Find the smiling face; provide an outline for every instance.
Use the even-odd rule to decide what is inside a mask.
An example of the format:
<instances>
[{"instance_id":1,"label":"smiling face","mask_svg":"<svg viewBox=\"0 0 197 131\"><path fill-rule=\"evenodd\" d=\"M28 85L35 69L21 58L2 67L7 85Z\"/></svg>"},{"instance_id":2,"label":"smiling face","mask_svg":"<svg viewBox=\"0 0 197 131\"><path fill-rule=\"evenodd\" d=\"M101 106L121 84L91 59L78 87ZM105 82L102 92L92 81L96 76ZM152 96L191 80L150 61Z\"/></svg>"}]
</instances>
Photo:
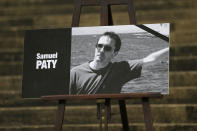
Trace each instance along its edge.
<instances>
[{"instance_id":1,"label":"smiling face","mask_svg":"<svg viewBox=\"0 0 197 131\"><path fill-rule=\"evenodd\" d=\"M94 61L98 62L102 64L107 64L116 56L118 52L113 50L115 50L115 41L108 36L101 36L100 39L99 39L95 49L95 54Z\"/></svg>"}]
</instances>

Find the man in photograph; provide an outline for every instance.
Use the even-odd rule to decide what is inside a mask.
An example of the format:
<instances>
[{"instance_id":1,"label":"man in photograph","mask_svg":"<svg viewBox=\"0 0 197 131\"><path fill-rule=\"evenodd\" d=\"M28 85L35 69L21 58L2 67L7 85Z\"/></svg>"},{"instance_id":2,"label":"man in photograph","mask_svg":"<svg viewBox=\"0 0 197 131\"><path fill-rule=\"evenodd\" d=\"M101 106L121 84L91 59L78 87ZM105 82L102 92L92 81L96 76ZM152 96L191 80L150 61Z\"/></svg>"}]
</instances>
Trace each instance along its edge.
<instances>
[{"instance_id":1,"label":"man in photograph","mask_svg":"<svg viewBox=\"0 0 197 131\"><path fill-rule=\"evenodd\" d=\"M152 53L144 58L135 60L129 60L117 62L112 62L112 60L118 53L120 49L121 45L121 41L119 36L113 32L105 32L98 40L95 47L95 55L93 60L72 68L70 75L70 81L69 94L101 94L106 93L104 94L115 93L120 93L121 91L122 86L127 82L141 76L141 71L144 64L150 63L154 62L162 57L165 53L169 51L169 48L162 49L158 51Z\"/></svg>"}]
</instances>

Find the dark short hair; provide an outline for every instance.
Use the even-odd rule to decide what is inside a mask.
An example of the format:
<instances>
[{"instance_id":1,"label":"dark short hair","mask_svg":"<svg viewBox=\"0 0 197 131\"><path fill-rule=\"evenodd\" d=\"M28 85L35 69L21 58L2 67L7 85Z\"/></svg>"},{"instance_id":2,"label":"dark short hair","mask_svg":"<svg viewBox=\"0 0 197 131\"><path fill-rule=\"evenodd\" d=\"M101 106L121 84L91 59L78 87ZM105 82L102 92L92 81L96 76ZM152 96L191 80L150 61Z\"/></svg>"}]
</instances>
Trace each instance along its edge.
<instances>
[{"instance_id":1,"label":"dark short hair","mask_svg":"<svg viewBox=\"0 0 197 131\"><path fill-rule=\"evenodd\" d=\"M112 32L106 32L100 36L98 40L103 36L108 36L112 39L114 39L115 43L115 51L119 51L121 46L121 42L120 38L116 33ZM98 41L97 42L98 44Z\"/></svg>"}]
</instances>

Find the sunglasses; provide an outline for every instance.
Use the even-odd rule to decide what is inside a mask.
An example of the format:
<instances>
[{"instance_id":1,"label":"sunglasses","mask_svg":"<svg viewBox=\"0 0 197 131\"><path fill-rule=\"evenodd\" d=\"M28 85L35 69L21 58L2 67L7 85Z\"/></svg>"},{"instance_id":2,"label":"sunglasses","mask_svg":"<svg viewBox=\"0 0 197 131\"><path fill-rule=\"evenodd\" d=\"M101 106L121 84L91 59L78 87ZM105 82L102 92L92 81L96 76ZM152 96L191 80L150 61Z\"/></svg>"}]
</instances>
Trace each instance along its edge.
<instances>
[{"instance_id":1,"label":"sunglasses","mask_svg":"<svg viewBox=\"0 0 197 131\"><path fill-rule=\"evenodd\" d=\"M112 50L112 47L107 45L100 44L96 44L96 48L99 50L103 48L105 49L103 50L108 52Z\"/></svg>"}]
</instances>

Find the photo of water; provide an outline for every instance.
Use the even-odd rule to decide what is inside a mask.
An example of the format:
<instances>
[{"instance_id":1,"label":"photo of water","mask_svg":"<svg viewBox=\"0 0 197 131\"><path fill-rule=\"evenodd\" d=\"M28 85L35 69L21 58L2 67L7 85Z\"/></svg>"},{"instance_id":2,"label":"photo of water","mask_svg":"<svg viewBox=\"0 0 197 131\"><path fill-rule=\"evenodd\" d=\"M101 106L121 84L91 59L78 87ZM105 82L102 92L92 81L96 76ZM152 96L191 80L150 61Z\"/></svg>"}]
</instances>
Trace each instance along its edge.
<instances>
[{"instance_id":1,"label":"photo of water","mask_svg":"<svg viewBox=\"0 0 197 131\"><path fill-rule=\"evenodd\" d=\"M169 53L166 53L162 58L155 62L150 64L144 65L143 65L141 77L130 81L125 84L122 88L121 93L136 92L160 92L163 94L168 94L169 92ZM169 47L169 43L149 33L145 32L136 33L123 33L117 34L121 37L122 44L121 48L118 54L113 61L120 61L137 59L141 59L145 57L151 53L164 48ZM73 35L72 37L71 54L71 68L75 66L79 65L88 61L93 60L94 57L95 45L100 35L98 34L93 34L91 35Z\"/></svg>"}]
</instances>

